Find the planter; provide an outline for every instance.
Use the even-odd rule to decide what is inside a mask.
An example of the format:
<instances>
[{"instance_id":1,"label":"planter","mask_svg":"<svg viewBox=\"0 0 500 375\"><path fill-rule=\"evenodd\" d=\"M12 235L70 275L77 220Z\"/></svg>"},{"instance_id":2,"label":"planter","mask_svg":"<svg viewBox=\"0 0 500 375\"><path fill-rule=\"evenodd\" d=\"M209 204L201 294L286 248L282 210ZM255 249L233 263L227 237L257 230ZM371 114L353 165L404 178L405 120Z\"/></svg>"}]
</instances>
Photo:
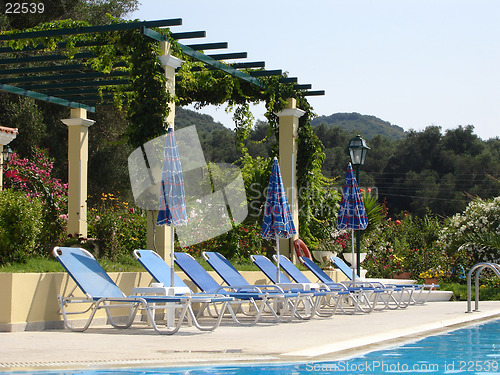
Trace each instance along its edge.
<instances>
[{"instance_id":1,"label":"planter","mask_svg":"<svg viewBox=\"0 0 500 375\"><path fill-rule=\"evenodd\" d=\"M409 272L400 272L402 273L395 274L391 277L394 279L403 279L407 280L411 278L411 273Z\"/></svg>"},{"instance_id":2,"label":"planter","mask_svg":"<svg viewBox=\"0 0 500 375\"><path fill-rule=\"evenodd\" d=\"M329 251L323 251L313 250L312 253L313 257L320 263L321 267L325 267L331 264L331 258L336 256L336 253Z\"/></svg>"},{"instance_id":3,"label":"planter","mask_svg":"<svg viewBox=\"0 0 500 375\"><path fill-rule=\"evenodd\" d=\"M350 253L342 253L342 254L344 258L351 266L351 268L357 268L356 261L356 254L353 255L355 255L355 259L353 261L352 256L352 252L348 252ZM360 262L362 263L366 257L367 255L366 251L365 253L360 253Z\"/></svg>"},{"instance_id":4,"label":"planter","mask_svg":"<svg viewBox=\"0 0 500 375\"><path fill-rule=\"evenodd\" d=\"M439 280L436 276L435 278L425 278L424 281L425 279L425 283L426 285L430 285L432 284L437 285Z\"/></svg>"}]
</instances>

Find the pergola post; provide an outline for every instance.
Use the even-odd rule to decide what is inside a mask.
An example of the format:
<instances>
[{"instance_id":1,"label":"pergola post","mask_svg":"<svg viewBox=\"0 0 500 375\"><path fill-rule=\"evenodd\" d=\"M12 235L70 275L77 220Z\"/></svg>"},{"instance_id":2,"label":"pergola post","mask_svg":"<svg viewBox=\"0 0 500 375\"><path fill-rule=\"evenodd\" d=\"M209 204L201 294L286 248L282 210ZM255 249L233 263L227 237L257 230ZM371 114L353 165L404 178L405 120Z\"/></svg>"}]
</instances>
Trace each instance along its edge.
<instances>
[{"instance_id":1,"label":"pergola post","mask_svg":"<svg viewBox=\"0 0 500 375\"><path fill-rule=\"evenodd\" d=\"M170 265L171 243L171 231L170 226L156 226L156 221L158 214L157 210L153 211L147 210L147 249L155 249L158 254ZM170 55L170 44L167 42L159 42L163 53L160 57L161 62L165 71L166 83L166 90L173 95L175 94L175 70L182 65L182 60ZM167 126L169 125L174 126L175 112L175 104L172 102L169 103L169 113L165 120Z\"/></svg>"},{"instance_id":2,"label":"pergola post","mask_svg":"<svg viewBox=\"0 0 500 375\"><path fill-rule=\"evenodd\" d=\"M87 182L88 160L88 129L95 121L87 119L87 113L86 109L76 108L71 110L71 114L69 119L62 119L61 121L68 126L68 223L67 230L68 234L79 235L87 238Z\"/></svg>"},{"instance_id":3,"label":"pergola post","mask_svg":"<svg viewBox=\"0 0 500 375\"><path fill-rule=\"evenodd\" d=\"M305 111L298 109L296 105L296 99L289 98L285 109L277 113L279 120L279 146L280 168L282 174L282 178L284 186L290 206L292 216L297 232L292 238L284 240L280 240L280 252L284 255L291 257L295 260L295 256L293 250L293 241L299 237L299 224L298 220L299 214L298 194L296 172L297 154L298 146L297 142L298 136L298 132L299 118L304 115Z\"/></svg>"},{"instance_id":4,"label":"pergola post","mask_svg":"<svg viewBox=\"0 0 500 375\"><path fill-rule=\"evenodd\" d=\"M12 128L4 127L0 126L0 191L4 190L3 189L3 156L4 146L8 145L11 141L15 139L18 133L18 129L16 128Z\"/></svg>"}]
</instances>

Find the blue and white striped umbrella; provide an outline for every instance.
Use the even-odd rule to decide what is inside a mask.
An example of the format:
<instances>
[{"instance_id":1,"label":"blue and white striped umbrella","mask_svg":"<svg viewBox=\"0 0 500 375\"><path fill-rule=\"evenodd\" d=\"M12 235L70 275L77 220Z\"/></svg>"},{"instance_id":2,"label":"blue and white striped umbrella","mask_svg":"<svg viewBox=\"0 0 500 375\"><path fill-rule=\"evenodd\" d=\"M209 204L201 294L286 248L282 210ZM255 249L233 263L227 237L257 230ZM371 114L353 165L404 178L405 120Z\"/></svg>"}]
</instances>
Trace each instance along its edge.
<instances>
[{"instance_id":1,"label":"blue and white striped umbrella","mask_svg":"<svg viewBox=\"0 0 500 375\"><path fill-rule=\"evenodd\" d=\"M261 236L265 239L276 239L277 245L277 280L280 281L279 260L279 238L286 239L291 237L297 233L295 228L285 190L283 184L280 170L277 158L275 157L273 162L265 204L263 221L261 231Z\"/></svg>"},{"instance_id":2,"label":"blue and white striped umbrella","mask_svg":"<svg viewBox=\"0 0 500 375\"><path fill-rule=\"evenodd\" d=\"M351 229L352 249L352 253L353 265L355 260L354 247L354 230L365 230L368 224L368 220L358 184L353 171L351 163L348 164L348 165L343 192L337 219L337 227L340 229ZM353 281L355 278L355 271L353 266Z\"/></svg>"},{"instance_id":3,"label":"blue and white striped umbrella","mask_svg":"<svg viewBox=\"0 0 500 375\"><path fill-rule=\"evenodd\" d=\"M174 226L186 225L188 220L187 218L185 198L184 183L181 163L174 132L171 126L167 131L164 152L164 156L162 170L161 187L159 201L159 210L156 225L171 225L171 260L170 264L171 268L171 286L174 286Z\"/></svg>"},{"instance_id":4,"label":"blue and white striped umbrella","mask_svg":"<svg viewBox=\"0 0 500 375\"><path fill-rule=\"evenodd\" d=\"M162 169L161 188L159 202L159 212L156 225L169 225L178 226L187 224L187 219L185 198L184 183L180 158L173 129L170 127L167 131L164 152L164 157Z\"/></svg>"}]
</instances>

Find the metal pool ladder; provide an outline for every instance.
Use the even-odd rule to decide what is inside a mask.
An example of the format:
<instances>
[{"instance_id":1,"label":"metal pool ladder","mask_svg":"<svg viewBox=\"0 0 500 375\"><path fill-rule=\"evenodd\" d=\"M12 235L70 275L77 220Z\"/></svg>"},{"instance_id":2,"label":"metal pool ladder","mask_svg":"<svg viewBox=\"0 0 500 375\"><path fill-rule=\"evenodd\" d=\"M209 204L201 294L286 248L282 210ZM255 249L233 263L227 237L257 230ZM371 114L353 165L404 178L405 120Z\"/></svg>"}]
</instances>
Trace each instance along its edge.
<instances>
[{"instance_id":1,"label":"metal pool ladder","mask_svg":"<svg viewBox=\"0 0 500 375\"><path fill-rule=\"evenodd\" d=\"M479 277L483 269L487 268L491 269L500 279L500 265L493 263L479 263L474 265L468 273L467 280L467 309L466 313L470 313L474 311L479 311L478 307L479 301ZM477 270L475 278L475 309L472 311L471 291L472 287L472 274Z\"/></svg>"}]
</instances>

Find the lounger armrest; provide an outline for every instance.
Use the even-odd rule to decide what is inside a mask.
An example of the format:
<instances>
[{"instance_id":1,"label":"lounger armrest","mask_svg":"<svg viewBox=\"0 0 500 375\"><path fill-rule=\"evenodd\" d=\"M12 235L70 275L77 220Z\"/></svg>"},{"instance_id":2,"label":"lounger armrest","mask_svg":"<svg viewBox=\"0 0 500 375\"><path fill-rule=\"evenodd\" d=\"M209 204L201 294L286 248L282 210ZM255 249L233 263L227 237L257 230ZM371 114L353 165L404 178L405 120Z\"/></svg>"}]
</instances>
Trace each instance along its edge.
<instances>
[{"instance_id":1,"label":"lounger armrest","mask_svg":"<svg viewBox=\"0 0 500 375\"><path fill-rule=\"evenodd\" d=\"M136 287L131 290L131 295L139 295L143 294L158 295L169 295L171 296L176 295L191 294L191 290L186 287Z\"/></svg>"}]
</instances>

